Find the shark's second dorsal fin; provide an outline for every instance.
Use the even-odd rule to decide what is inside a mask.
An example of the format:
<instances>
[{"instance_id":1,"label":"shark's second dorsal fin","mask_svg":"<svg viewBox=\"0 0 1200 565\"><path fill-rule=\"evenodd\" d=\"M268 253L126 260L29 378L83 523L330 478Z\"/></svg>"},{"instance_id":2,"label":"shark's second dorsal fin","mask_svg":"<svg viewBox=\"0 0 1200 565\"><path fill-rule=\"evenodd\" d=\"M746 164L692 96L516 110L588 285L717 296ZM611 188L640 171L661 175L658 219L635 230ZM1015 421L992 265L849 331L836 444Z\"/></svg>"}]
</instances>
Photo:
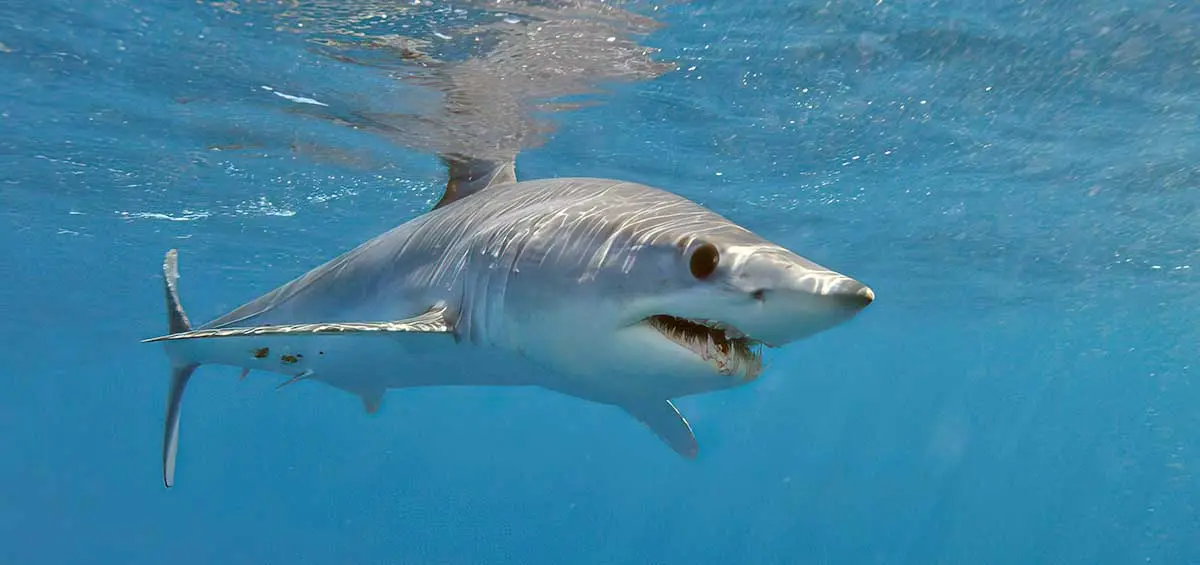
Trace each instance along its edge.
<instances>
[{"instance_id":1,"label":"shark's second dorsal fin","mask_svg":"<svg viewBox=\"0 0 1200 565\"><path fill-rule=\"evenodd\" d=\"M448 168L448 178L446 188L443 196L433 209L437 209L491 186L505 183L516 182L515 167L515 160L493 160L467 157L459 154L443 154L439 157Z\"/></svg>"}]
</instances>

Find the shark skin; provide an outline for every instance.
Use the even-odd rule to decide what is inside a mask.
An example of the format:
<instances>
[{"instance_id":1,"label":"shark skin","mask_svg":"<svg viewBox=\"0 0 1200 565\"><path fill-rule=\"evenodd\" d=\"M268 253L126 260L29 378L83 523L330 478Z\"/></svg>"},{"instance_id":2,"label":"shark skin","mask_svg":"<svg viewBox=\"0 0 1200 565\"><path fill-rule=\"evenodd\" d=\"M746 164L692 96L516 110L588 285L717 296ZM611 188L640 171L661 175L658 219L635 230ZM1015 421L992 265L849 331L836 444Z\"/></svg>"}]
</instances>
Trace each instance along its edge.
<instances>
[{"instance_id":1,"label":"shark skin","mask_svg":"<svg viewBox=\"0 0 1200 565\"><path fill-rule=\"evenodd\" d=\"M660 189L615 179L568 178L516 181L512 163L445 159L451 171L446 193L434 209L368 241L224 315L193 329L178 299L176 251L169 251L163 266L170 333L145 341L163 344L173 367L163 442L163 483L172 486L183 392L197 367L222 365L283 375L284 385L311 379L360 396L368 413L378 410L386 390L429 386L531 386L622 408L683 457L696 457L698 445L686 420L669 400L744 385L762 373L762 349L787 345L850 320L876 298L870 287L768 241L692 201Z\"/></svg>"}]
</instances>

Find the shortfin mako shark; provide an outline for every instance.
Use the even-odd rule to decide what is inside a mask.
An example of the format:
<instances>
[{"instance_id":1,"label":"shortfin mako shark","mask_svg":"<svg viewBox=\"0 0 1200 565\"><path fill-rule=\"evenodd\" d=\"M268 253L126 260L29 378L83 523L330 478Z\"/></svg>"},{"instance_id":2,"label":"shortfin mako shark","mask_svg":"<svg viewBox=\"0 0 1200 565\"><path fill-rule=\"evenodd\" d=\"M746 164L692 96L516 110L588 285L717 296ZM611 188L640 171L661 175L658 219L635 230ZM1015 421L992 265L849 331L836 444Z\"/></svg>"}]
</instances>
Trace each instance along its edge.
<instances>
[{"instance_id":1,"label":"shortfin mako shark","mask_svg":"<svg viewBox=\"0 0 1200 565\"><path fill-rule=\"evenodd\" d=\"M162 455L164 485L173 485L183 392L197 367L212 364L283 374L289 383L311 379L360 396L367 412L375 412L388 389L448 385L533 386L624 409L683 457L694 458L699 448L688 423L670 399L743 385L762 373L762 347L779 347L840 324L874 301L874 292L859 281L816 264L677 194L631 182L588 177L517 181L514 162L442 154L449 176L444 195L432 210L378 236L213 321L193 328L179 300L176 250L168 251L163 266L169 334L144 341L164 344L171 366Z\"/></svg>"}]
</instances>

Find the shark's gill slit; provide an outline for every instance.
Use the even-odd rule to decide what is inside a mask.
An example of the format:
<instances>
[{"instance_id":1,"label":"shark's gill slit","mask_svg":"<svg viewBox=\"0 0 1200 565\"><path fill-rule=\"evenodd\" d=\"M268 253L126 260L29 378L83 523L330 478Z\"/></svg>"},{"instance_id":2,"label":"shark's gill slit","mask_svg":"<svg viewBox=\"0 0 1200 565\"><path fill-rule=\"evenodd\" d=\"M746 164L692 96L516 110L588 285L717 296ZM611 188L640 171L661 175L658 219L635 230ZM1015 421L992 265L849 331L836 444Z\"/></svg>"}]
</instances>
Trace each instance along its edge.
<instances>
[{"instance_id":1,"label":"shark's gill slit","mask_svg":"<svg viewBox=\"0 0 1200 565\"><path fill-rule=\"evenodd\" d=\"M714 365L719 373L726 375L744 374L746 379L753 379L762 371L762 352L763 344L747 336L739 330L724 323L705 320L693 320L667 315L655 315L645 319L646 323L661 333L669 340L689 350Z\"/></svg>"}]
</instances>

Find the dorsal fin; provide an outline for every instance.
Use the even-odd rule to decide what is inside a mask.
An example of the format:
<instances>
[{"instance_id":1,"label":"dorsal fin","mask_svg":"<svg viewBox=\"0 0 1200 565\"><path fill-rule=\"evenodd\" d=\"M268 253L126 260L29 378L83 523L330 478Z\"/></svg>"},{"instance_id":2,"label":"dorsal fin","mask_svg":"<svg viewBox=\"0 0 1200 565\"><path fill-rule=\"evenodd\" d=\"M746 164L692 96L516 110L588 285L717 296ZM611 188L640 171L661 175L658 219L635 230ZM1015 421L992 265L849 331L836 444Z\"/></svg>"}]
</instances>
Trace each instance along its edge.
<instances>
[{"instance_id":1,"label":"dorsal fin","mask_svg":"<svg viewBox=\"0 0 1200 565\"><path fill-rule=\"evenodd\" d=\"M491 186L504 183L516 182L515 167L515 160L493 160L473 158L458 154L443 154L439 156L448 169L448 179L444 195L434 207L435 210Z\"/></svg>"}]
</instances>

